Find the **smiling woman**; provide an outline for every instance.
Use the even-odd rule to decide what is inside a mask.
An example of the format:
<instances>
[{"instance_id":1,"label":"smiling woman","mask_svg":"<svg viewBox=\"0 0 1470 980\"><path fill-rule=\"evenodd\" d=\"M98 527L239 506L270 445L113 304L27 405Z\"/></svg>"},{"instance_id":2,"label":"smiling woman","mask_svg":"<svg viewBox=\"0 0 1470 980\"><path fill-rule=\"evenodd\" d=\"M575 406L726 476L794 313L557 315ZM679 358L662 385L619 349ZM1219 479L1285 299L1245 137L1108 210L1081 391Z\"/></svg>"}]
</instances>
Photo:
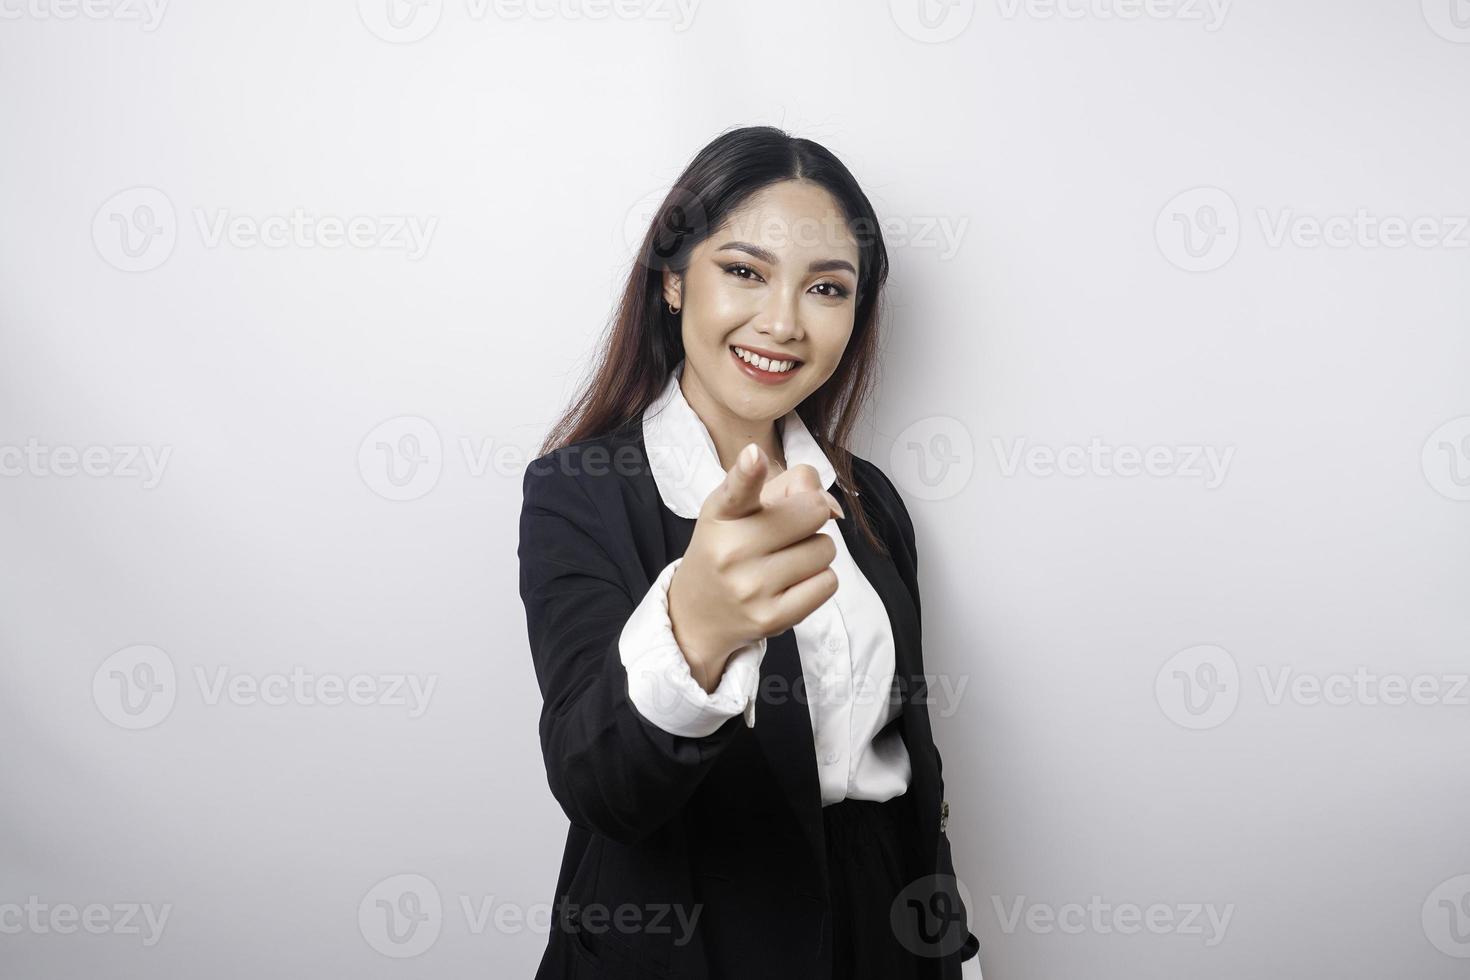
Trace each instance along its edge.
<instances>
[{"instance_id":1,"label":"smiling woman","mask_svg":"<svg viewBox=\"0 0 1470 980\"><path fill-rule=\"evenodd\" d=\"M928 717L914 528L898 491L878 467L845 448L872 381L877 355L877 312L888 263L873 209L848 170L825 148L765 126L724 133L697 154L662 204L646 236L591 379L526 471L520 531L521 591L543 704L540 733L550 787L572 823L556 890L558 915L537 978L606 977L953 980L976 949L947 839L942 768ZM677 935L644 924L651 908L676 909L691 928ZM582 465L593 456L634 461L614 469Z\"/></svg>"}]
</instances>

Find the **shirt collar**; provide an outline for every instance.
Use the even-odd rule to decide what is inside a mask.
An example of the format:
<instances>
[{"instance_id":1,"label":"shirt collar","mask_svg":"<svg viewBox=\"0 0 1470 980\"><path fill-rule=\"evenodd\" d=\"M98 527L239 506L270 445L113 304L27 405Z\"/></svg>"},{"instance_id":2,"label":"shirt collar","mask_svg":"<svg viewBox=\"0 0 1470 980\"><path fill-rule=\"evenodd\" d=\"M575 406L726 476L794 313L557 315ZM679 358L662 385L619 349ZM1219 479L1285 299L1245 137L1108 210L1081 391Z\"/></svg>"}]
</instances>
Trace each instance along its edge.
<instances>
[{"instance_id":1,"label":"shirt collar","mask_svg":"<svg viewBox=\"0 0 1470 980\"><path fill-rule=\"evenodd\" d=\"M704 500L723 482L725 474L707 427L682 394L680 382L685 361L681 359L671 372L661 393L642 415L642 430L645 447L658 490L665 506L681 518L697 518ZM792 410L782 417L780 427L783 451L788 469L804 462L815 469L823 487L830 490L835 482L835 470L796 410Z\"/></svg>"}]
</instances>

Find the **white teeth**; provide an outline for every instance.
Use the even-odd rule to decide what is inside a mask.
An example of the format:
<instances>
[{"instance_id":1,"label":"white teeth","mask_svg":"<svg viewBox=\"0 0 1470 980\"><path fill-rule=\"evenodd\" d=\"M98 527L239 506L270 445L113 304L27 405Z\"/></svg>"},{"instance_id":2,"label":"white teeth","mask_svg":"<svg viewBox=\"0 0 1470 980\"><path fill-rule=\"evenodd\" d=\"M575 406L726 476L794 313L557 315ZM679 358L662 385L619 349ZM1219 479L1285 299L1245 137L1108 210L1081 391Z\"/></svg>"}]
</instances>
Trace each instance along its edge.
<instances>
[{"instance_id":1,"label":"white teeth","mask_svg":"<svg viewBox=\"0 0 1470 980\"><path fill-rule=\"evenodd\" d=\"M783 373L793 368L797 362L793 360L773 360L755 354L735 345L734 350L740 358L762 370L773 373Z\"/></svg>"}]
</instances>

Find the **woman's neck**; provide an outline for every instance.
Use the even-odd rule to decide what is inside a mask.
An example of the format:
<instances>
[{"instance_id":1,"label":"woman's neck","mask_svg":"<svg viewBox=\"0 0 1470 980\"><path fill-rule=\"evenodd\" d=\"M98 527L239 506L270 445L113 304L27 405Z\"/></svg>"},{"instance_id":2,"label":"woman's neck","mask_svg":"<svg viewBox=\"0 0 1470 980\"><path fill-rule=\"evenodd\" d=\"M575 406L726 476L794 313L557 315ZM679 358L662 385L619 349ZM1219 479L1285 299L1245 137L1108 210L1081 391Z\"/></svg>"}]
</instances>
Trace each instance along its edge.
<instances>
[{"instance_id":1,"label":"woman's neck","mask_svg":"<svg viewBox=\"0 0 1470 980\"><path fill-rule=\"evenodd\" d=\"M727 471L734 465L740 451L751 442L756 442L774 464L771 468L771 476L785 468L784 450L777 420L753 421L735 416L723 410L698 382L697 378L686 372L681 379L680 386L685 399L704 424L718 453L721 468Z\"/></svg>"}]
</instances>

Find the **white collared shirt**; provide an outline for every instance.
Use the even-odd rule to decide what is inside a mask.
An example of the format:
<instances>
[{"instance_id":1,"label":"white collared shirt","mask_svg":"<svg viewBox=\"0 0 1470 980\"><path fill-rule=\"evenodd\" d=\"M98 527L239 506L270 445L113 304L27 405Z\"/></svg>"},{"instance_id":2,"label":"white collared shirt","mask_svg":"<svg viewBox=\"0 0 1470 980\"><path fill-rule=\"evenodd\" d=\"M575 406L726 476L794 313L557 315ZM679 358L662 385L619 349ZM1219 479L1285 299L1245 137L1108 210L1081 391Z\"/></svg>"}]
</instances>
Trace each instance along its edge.
<instances>
[{"instance_id":1,"label":"white collared shirt","mask_svg":"<svg viewBox=\"0 0 1470 980\"><path fill-rule=\"evenodd\" d=\"M832 567L839 581L835 594L793 628L806 684L823 806L849 798L882 801L905 793L911 776L910 758L897 727L878 735L900 713L900 705L890 695L895 668L895 645L886 606L854 562L834 518L819 529L837 545ZM714 693L707 693L693 678L674 636L668 612L667 589L682 556L664 568L626 623L619 640L620 657L628 673L630 701L644 718L673 735L705 737L739 713L752 728L755 722L755 697L767 641L763 638L734 652ZM672 370L664 390L642 415L643 438L663 505L678 516L696 519L705 499L726 476L706 425L685 399L679 384L683 360ZM794 409L781 419L781 437L787 467L811 464L828 490L835 484L835 469Z\"/></svg>"}]
</instances>

